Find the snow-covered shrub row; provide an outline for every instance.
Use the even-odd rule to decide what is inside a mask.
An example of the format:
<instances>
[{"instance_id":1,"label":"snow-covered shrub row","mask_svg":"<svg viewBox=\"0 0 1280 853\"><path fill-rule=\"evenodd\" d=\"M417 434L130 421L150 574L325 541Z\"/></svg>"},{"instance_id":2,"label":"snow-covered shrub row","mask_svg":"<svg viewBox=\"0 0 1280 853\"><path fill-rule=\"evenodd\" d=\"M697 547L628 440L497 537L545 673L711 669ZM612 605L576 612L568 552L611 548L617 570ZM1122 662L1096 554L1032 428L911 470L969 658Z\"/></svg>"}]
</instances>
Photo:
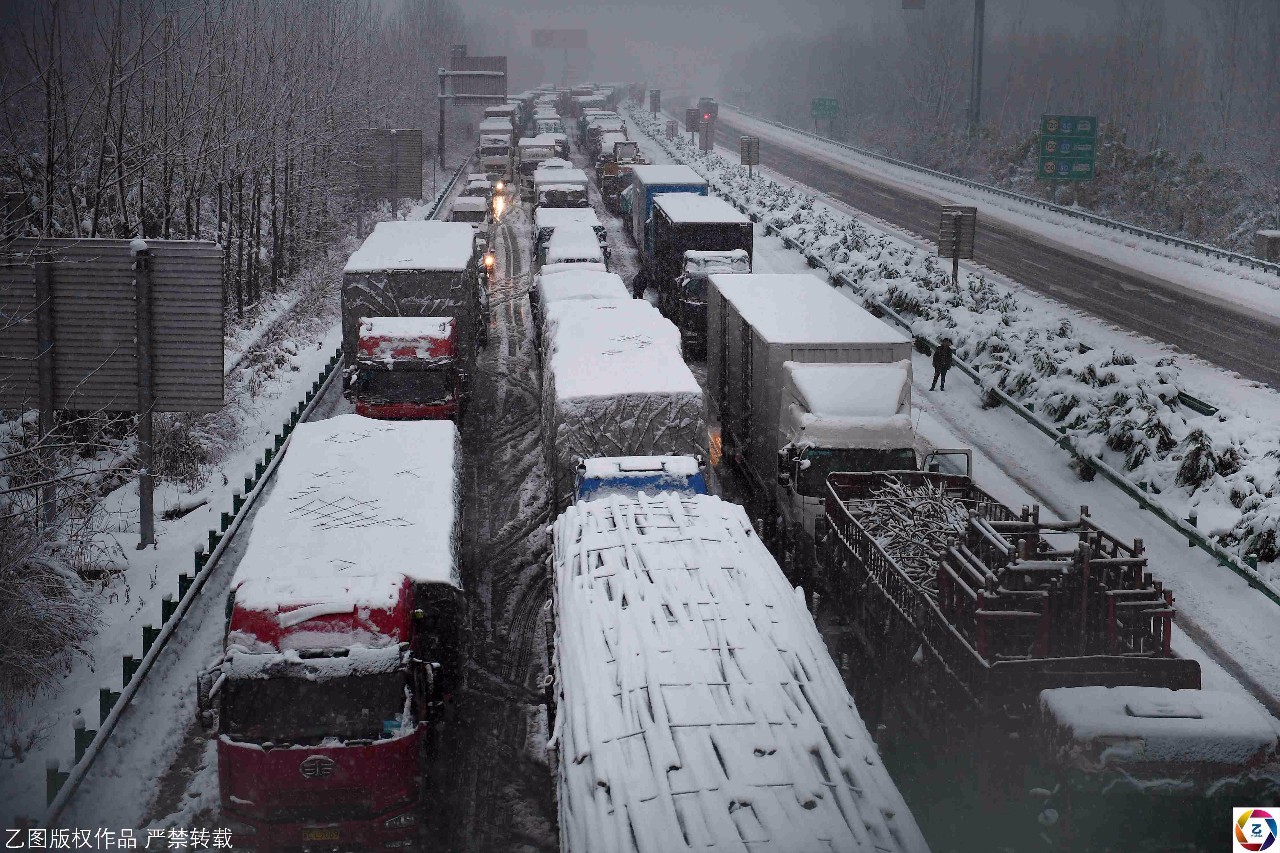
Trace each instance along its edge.
<instances>
[{"instance_id":1,"label":"snow-covered shrub row","mask_svg":"<svg viewBox=\"0 0 1280 853\"><path fill-rule=\"evenodd\" d=\"M1167 506L1183 511L1196 507L1201 527L1238 555L1256 554L1264 577L1280 587L1280 424L1266 423L1223 406L1216 416L1202 416L1179 404L1180 373L1172 359L1150 360L1112 349L1091 349L1080 341L1069 319L1035 310L1012 292L978 275L964 274L957 286L933 255L903 242L869 230L854 218L816 206L813 194L759 176L749 177L743 167L714 153L704 154L682 136L668 141L663 124L632 108L629 119L678 161L689 164L717 190L745 207L748 212L853 283L864 297L874 297L913 319L916 334L952 338L957 354L975 367L988 382L1053 420L1082 453L1096 454L1163 496Z\"/></svg>"}]
</instances>

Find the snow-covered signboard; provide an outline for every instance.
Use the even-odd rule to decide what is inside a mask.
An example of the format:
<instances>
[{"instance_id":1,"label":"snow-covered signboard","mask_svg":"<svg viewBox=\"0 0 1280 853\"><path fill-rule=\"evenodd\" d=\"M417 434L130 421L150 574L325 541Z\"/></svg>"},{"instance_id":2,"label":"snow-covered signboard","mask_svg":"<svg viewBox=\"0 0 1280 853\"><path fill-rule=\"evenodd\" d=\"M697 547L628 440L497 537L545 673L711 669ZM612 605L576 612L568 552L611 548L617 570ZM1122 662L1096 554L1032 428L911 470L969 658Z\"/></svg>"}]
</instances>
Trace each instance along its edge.
<instances>
[{"instance_id":1,"label":"snow-covered signboard","mask_svg":"<svg viewBox=\"0 0 1280 853\"><path fill-rule=\"evenodd\" d=\"M423 134L421 129L394 129L369 128L359 130L356 135L356 179L360 191L369 197L390 199L409 198L417 199L422 197Z\"/></svg>"},{"instance_id":2,"label":"snow-covered signboard","mask_svg":"<svg viewBox=\"0 0 1280 853\"><path fill-rule=\"evenodd\" d=\"M150 369L155 411L211 412L223 406L223 374L222 249L216 243L204 241L97 239L18 239L7 244L0 270L0 353L5 366L0 385L0 407L14 410L38 407L42 372L53 409L139 411L140 357ZM146 250L146 280L135 267L138 249Z\"/></svg>"}]
</instances>

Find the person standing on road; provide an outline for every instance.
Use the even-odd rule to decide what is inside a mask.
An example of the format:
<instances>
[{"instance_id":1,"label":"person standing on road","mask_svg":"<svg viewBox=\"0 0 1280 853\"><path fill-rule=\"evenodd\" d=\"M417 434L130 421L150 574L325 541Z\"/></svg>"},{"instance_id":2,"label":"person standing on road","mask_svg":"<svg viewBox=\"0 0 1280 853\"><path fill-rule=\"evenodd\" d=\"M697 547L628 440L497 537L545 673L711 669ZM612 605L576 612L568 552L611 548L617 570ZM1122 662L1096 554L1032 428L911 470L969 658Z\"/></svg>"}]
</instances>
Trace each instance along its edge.
<instances>
[{"instance_id":1,"label":"person standing on road","mask_svg":"<svg viewBox=\"0 0 1280 853\"><path fill-rule=\"evenodd\" d=\"M934 351L932 357L932 363L935 370L930 390L936 390L940 384L941 390L945 390L945 381L946 375L953 363L953 354L951 338L942 338L940 344Z\"/></svg>"}]
</instances>

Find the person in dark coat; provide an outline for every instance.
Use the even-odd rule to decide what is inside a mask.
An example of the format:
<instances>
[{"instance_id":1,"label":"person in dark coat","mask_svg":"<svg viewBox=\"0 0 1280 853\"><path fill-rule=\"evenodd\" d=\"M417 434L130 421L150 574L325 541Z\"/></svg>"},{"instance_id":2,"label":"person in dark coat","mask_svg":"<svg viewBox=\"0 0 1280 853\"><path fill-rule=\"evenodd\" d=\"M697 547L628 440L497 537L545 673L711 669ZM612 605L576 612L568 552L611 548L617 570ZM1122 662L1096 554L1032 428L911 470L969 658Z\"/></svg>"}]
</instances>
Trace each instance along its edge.
<instances>
[{"instance_id":1,"label":"person in dark coat","mask_svg":"<svg viewBox=\"0 0 1280 853\"><path fill-rule=\"evenodd\" d=\"M935 390L940 384L941 390L945 390L945 381L946 375L953 363L952 341L948 338L943 338L938 346L934 351L932 357L932 363L935 370L930 390Z\"/></svg>"}]
</instances>

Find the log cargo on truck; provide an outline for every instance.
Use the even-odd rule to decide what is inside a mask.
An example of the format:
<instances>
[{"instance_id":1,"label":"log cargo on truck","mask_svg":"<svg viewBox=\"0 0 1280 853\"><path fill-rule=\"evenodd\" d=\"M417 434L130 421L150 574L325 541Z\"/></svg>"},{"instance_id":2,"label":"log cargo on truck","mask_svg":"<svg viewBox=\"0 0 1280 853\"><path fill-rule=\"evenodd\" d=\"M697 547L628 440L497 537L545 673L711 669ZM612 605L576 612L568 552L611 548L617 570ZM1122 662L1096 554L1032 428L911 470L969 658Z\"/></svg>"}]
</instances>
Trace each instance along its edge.
<instances>
[{"instance_id":1,"label":"log cargo on truck","mask_svg":"<svg viewBox=\"0 0 1280 853\"><path fill-rule=\"evenodd\" d=\"M231 584L225 651L214 667L200 676L199 695L202 722L216 733L221 807L219 823L257 851L418 847L427 792L448 781L439 759L443 725L461 678L461 636L465 605L458 566L460 529L458 432L451 421L387 422L346 415L298 425L288 442L270 493L259 510Z\"/></svg>"},{"instance_id":2,"label":"log cargo on truck","mask_svg":"<svg viewBox=\"0 0 1280 853\"><path fill-rule=\"evenodd\" d=\"M654 198L658 193L691 193L704 196L708 193L708 182L688 166L680 165L640 165L633 168L630 201L632 239L641 251L652 251L648 227L652 214Z\"/></svg>"},{"instance_id":3,"label":"log cargo on truck","mask_svg":"<svg viewBox=\"0 0 1280 853\"><path fill-rule=\"evenodd\" d=\"M679 331L646 302L630 299L565 301L544 308L543 361L543 429L553 500L560 507L572 500L575 473L579 459L605 456L706 455L706 434L702 396L697 381L679 354Z\"/></svg>"},{"instance_id":4,"label":"log cargo on truck","mask_svg":"<svg viewBox=\"0 0 1280 853\"><path fill-rule=\"evenodd\" d=\"M341 298L344 364L349 393L355 372L360 324L364 318L395 317L426 317L455 319L458 373L464 402L468 395L480 333L482 291L473 228L470 224L429 221L381 221L349 260L344 270Z\"/></svg>"},{"instance_id":5,"label":"log cargo on truck","mask_svg":"<svg viewBox=\"0 0 1280 853\"><path fill-rule=\"evenodd\" d=\"M751 220L723 199L688 193L655 194L650 229L652 238L640 251L640 274L644 286L658 291L658 308L680 328L686 341L696 344L705 341L706 329L705 302L700 312L691 305L686 306L677 286L684 269L686 251L745 251L749 264L753 255L754 231Z\"/></svg>"},{"instance_id":6,"label":"log cargo on truck","mask_svg":"<svg viewBox=\"0 0 1280 853\"><path fill-rule=\"evenodd\" d=\"M880 757L812 619L737 505L706 495L680 497L670 492L627 499L615 496L576 504L559 516L552 530L551 585L554 646L549 690L554 710L551 745L562 850L572 853L654 853L698 849L772 852L927 853L927 843Z\"/></svg>"},{"instance_id":7,"label":"log cargo on truck","mask_svg":"<svg viewBox=\"0 0 1280 853\"><path fill-rule=\"evenodd\" d=\"M750 490L749 510L762 522L765 537L801 583L811 563L813 522L821 514L825 485L818 471L917 468L924 462L904 405L910 401L912 339L884 324L817 277L806 274L768 275L714 275L710 276L707 307L707 384L712 416L719 424L724 459L739 468ZM826 364L832 373L816 373L815 363Z\"/></svg>"},{"instance_id":8,"label":"log cargo on truck","mask_svg":"<svg viewBox=\"0 0 1280 853\"><path fill-rule=\"evenodd\" d=\"M833 473L828 478L826 525L819 533L821 584L830 606L849 620L841 640L865 720L885 725L885 746L898 752L966 755L980 784L954 786L961 807L1008 808L1010 837L1032 830L1063 849L1174 849L1190 838L1212 837L1231 802L1273 801L1280 792L1280 728L1246 696L1201 689L1201 665L1173 650L1173 592L1153 577L1142 539L1123 540L1097 523L1083 506L1077 518L1044 519L1038 506L1012 509L963 476L929 472Z\"/></svg>"}]
</instances>

